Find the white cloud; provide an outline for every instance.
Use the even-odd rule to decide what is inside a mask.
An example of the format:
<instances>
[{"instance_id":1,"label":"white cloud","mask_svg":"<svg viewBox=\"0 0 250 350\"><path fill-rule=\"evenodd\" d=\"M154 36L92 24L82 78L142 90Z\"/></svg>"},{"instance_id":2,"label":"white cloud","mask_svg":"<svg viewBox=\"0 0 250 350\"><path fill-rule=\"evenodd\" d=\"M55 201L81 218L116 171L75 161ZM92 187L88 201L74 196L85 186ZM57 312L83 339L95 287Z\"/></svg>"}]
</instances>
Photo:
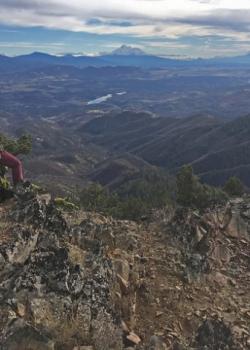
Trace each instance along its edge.
<instances>
[{"instance_id":1,"label":"white cloud","mask_svg":"<svg viewBox=\"0 0 250 350\"><path fill-rule=\"evenodd\" d=\"M10 25L27 27L40 26L47 28L62 29L79 32L86 32L100 34L123 34L141 38L145 37L174 39L186 36L221 36L240 41L250 40L250 0L90 0L0 0L0 23Z\"/></svg>"},{"instance_id":2,"label":"white cloud","mask_svg":"<svg viewBox=\"0 0 250 350\"><path fill-rule=\"evenodd\" d=\"M173 0L98 0L44 0L40 1L30 0L0 0L0 21L12 24L34 25L37 19L39 24L60 26L60 21L62 27L70 27L72 24L72 30L81 29L85 30L84 21L90 18L116 19L118 18L122 19L126 18L132 20L152 20L159 21L185 19L189 17L200 17L213 14L216 10L250 10L250 0L244 0ZM58 16L56 23L51 22ZM27 23L23 21L30 19Z\"/></svg>"},{"instance_id":3,"label":"white cloud","mask_svg":"<svg viewBox=\"0 0 250 350\"><path fill-rule=\"evenodd\" d=\"M16 41L18 42L11 42L13 43L5 42L0 42L0 48L13 48L14 45L14 47L23 48L30 48L34 49L41 48L39 49L46 48L65 47L65 44L63 43L54 42L52 43L46 43L38 45L37 43L33 42L22 42Z\"/></svg>"}]
</instances>

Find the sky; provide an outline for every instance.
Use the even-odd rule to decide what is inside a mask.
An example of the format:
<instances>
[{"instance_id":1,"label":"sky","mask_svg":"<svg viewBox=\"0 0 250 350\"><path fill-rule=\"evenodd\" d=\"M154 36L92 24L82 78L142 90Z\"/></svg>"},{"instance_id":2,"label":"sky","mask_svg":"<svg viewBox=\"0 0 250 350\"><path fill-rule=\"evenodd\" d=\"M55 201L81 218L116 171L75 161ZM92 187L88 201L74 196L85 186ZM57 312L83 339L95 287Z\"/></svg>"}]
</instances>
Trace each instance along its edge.
<instances>
[{"instance_id":1,"label":"sky","mask_svg":"<svg viewBox=\"0 0 250 350\"><path fill-rule=\"evenodd\" d=\"M55 54L65 54L69 53L78 54L96 55L101 52L109 52L124 44L140 48L151 54L172 57L202 57L227 56L243 54L250 52L250 0L0 0L0 53L12 56L37 51Z\"/></svg>"}]
</instances>

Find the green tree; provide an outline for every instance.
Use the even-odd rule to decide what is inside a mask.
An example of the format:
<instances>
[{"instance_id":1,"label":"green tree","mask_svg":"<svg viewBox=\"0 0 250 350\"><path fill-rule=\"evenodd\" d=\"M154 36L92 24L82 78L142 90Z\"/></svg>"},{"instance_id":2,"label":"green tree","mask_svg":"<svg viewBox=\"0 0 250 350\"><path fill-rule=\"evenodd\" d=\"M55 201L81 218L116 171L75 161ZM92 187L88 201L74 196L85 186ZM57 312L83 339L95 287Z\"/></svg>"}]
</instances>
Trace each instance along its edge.
<instances>
[{"instance_id":1,"label":"green tree","mask_svg":"<svg viewBox=\"0 0 250 350\"><path fill-rule=\"evenodd\" d=\"M0 134L0 144L3 148L5 150L14 154L15 155L23 154L27 154L31 152L32 146L32 140L31 136L27 134L23 135L19 138L16 140L12 138L5 136L7 135Z\"/></svg>"},{"instance_id":2,"label":"green tree","mask_svg":"<svg viewBox=\"0 0 250 350\"><path fill-rule=\"evenodd\" d=\"M112 198L109 193L104 187L97 183L93 183L88 187L82 190L82 191L80 195L80 201L82 206L87 210L99 211L106 212L112 205Z\"/></svg>"},{"instance_id":3,"label":"green tree","mask_svg":"<svg viewBox=\"0 0 250 350\"><path fill-rule=\"evenodd\" d=\"M239 196L243 195L244 191L244 186L240 179L235 176L229 178L224 187L224 191L230 196Z\"/></svg>"},{"instance_id":4,"label":"green tree","mask_svg":"<svg viewBox=\"0 0 250 350\"><path fill-rule=\"evenodd\" d=\"M227 199L227 195L222 189L206 185L200 183L199 178L194 174L192 166L186 165L182 167L177 175L177 203L183 206L196 208L197 209L202 210L212 206L224 203Z\"/></svg>"},{"instance_id":5,"label":"green tree","mask_svg":"<svg viewBox=\"0 0 250 350\"><path fill-rule=\"evenodd\" d=\"M26 134L24 135L23 135L18 139L16 143L17 145L16 150L16 154L26 154L26 155L30 153L32 149L32 139L31 135Z\"/></svg>"},{"instance_id":6,"label":"green tree","mask_svg":"<svg viewBox=\"0 0 250 350\"><path fill-rule=\"evenodd\" d=\"M195 196L197 195L196 191L198 187L199 182L198 177L194 175L192 166L190 165L184 165L180 170L177 175L176 181L177 183L177 202L182 205L185 206L192 206L195 202Z\"/></svg>"}]
</instances>

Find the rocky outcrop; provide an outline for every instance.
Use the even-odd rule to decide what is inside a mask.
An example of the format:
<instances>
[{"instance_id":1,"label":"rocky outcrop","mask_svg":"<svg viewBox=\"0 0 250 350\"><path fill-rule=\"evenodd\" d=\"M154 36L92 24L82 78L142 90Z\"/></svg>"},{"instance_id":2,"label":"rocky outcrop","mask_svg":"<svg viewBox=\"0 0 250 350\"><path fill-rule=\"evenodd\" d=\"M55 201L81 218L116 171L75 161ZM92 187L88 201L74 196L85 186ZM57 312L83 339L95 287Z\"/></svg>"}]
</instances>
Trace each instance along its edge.
<instances>
[{"instance_id":1,"label":"rocky outcrop","mask_svg":"<svg viewBox=\"0 0 250 350\"><path fill-rule=\"evenodd\" d=\"M250 342L249 257L250 201L246 199L230 202L227 207L201 214L180 208L166 219L141 225L127 221L118 221L93 213L80 212L65 214L58 210L48 196L38 196L12 202L2 207L0 213L1 230L0 241L0 350L102 350L143 349L147 350L186 349L204 350L231 349L248 349Z\"/></svg>"},{"instance_id":2,"label":"rocky outcrop","mask_svg":"<svg viewBox=\"0 0 250 350\"><path fill-rule=\"evenodd\" d=\"M170 222L165 228L172 236L173 240L181 242L181 247L186 278L198 277L220 269L226 264L230 271L231 267L232 276L243 270L247 272L248 266L249 246L248 244L250 236L250 201L242 199L237 199L229 202L226 207L214 209L203 214L183 208L179 208ZM241 260L238 263L239 271L237 271L237 266L233 258L236 256Z\"/></svg>"},{"instance_id":3,"label":"rocky outcrop","mask_svg":"<svg viewBox=\"0 0 250 350\"><path fill-rule=\"evenodd\" d=\"M72 349L78 346L92 346L96 349L123 349L124 335L130 337L133 325L133 310L135 302L137 285L132 276L134 263L133 254L129 254L138 243L136 231L137 227L131 223L115 222L100 216L86 218L78 225L69 225L52 203L46 204L42 197L18 203L8 216L17 223L11 227L11 240L0 244L1 270L0 299L1 305L1 343L2 349L18 350L37 349ZM127 325L126 334L121 326L122 322Z\"/></svg>"}]
</instances>

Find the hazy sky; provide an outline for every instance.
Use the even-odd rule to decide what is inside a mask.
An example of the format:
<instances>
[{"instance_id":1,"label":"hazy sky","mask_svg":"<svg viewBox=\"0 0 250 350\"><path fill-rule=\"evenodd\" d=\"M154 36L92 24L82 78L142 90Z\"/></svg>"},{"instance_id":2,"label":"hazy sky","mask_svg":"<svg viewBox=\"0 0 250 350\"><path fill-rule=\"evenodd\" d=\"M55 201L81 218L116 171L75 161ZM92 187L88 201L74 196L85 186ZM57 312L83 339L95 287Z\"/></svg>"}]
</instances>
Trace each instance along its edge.
<instances>
[{"instance_id":1,"label":"hazy sky","mask_svg":"<svg viewBox=\"0 0 250 350\"><path fill-rule=\"evenodd\" d=\"M150 53L171 56L196 56L236 55L250 51L250 0L0 0L0 52L11 55L39 51L54 53L76 53L95 54L102 51L106 52L114 49L123 44L140 47Z\"/></svg>"}]
</instances>

